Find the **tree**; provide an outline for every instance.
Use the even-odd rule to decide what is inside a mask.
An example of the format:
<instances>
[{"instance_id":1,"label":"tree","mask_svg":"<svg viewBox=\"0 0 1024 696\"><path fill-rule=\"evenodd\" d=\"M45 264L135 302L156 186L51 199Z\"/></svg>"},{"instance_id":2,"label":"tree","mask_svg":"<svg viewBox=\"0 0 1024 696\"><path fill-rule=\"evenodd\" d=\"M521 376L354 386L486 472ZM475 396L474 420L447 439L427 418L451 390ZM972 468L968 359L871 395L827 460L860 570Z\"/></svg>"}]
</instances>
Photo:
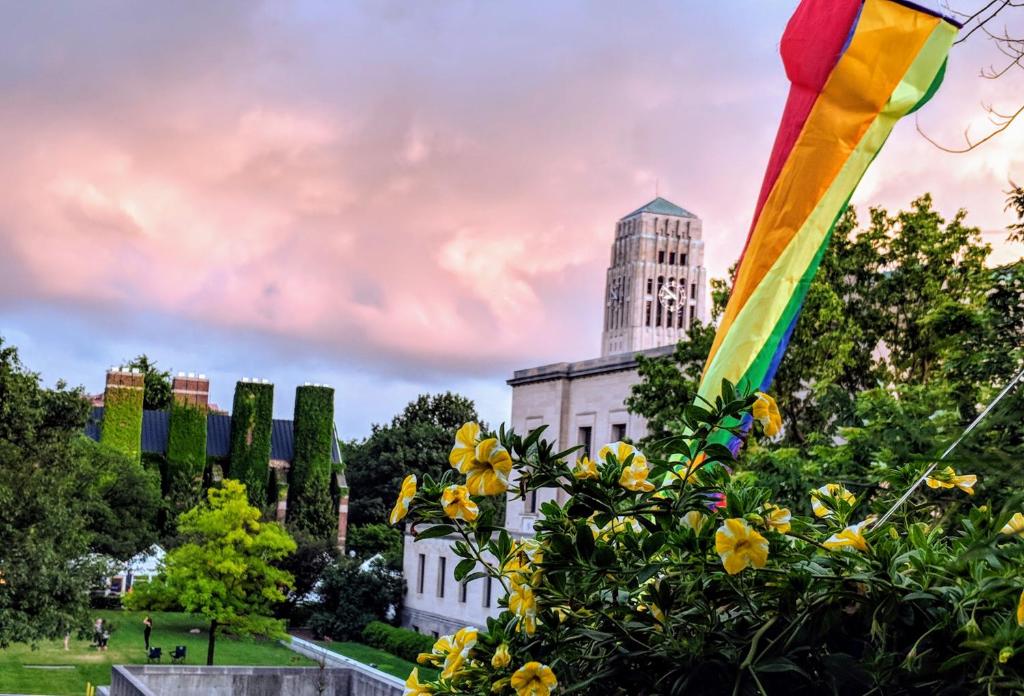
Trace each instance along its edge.
<instances>
[{"instance_id":1,"label":"tree","mask_svg":"<svg viewBox=\"0 0 1024 696\"><path fill-rule=\"evenodd\" d=\"M322 599L311 619L310 624L315 634L330 637L335 640L358 640L364 627L373 620L388 621L393 610L399 606L404 590L404 582L400 572L388 569L381 563L371 563L365 569L361 560L342 558L330 566L323 575L319 591Z\"/></svg>"},{"instance_id":2,"label":"tree","mask_svg":"<svg viewBox=\"0 0 1024 696\"><path fill-rule=\"evenodd\" d=\"M106 571L106 561L98 554L108 554L124 560L149 546L154 541L153 515L159 494L157 482L137 462L86 439L82 432L90 409L81 388L69 389L60 381L53 390L41 387L39 376L26 369L19 360L17 349L0 341L0 646L15 642L28 642L57 637L88 624L88 591L100 583Z\"/></svg>"},{"instance_id":3,"label":"tree","mask_svg":"<svg viewBox=\"0 0 1024 696\"><path fill-rule=\"evenodd\" d=\"M283 590L293 585L292 575L274 565L296 549L296 543L279 523L260 522L260 509L249 505L244 485L231 479L223 481L223 488L210 488L207 502L180 516L178 529L185 542L167 554L160 572L152 582L141 585L126 599L126 606L133 608L175 608L201 614L210 622L207 663L213 665L217 630L228 629L237 634L281 637L285 635L282 622L271 617L274 605L286 599Z\"/></svg>"},{"instance_id":4,"label":"tree","mask_svg":"<svg viewBox=\"0 0 1024 696\"><path fill-rule=\"evenodd\" d=\"M294 623L303 615L298 608L309 601L326 568L338 559L339 553L335 540L316 536L302 530L289 527L289 531L296 543L296 550L276 565L293 576L294 582L289 592L281 613Z\"/></svg>"},{"instance_id":5,"label":"tree","mask_svg":"<svg viewBox=\"0 0 1024 696\"><path fill-rule=\"evenodd\" d=\"M144 410L164 410L170 407L172 396L171 376L169 371L158 370L156 361L152 360L145 354L140 354L126 364L127 367L138 369L144 376Z\"/></svg>"},{"instance_id":6,"label":"tree","mask_svg":"<svg viewBox=\"0 0 1024 696\"><path fill-rule=\"evenodd\" d=\"M449 392L435 395L422 395L412 402L387 425L374 425L370 436L361 442L344 443L343 453L346 464L346 476L350 489L349 524L386 523L393 503L394 494L405 474L411 471L422 477L425 472L437 476L449 467L448 456L454 440L452 434L466 421L480 421L473 401Z\"/></svg>"},{"instance_id":7,"label":"tree","mask_svg":"<svg viewBox=\"0 0 1024 696\"><path fill-rule=\"evenodd\" d=\"M386 565L390 568L401 570L402 566L402 555L403 549L402 530L389 524L380 524L376 523L353 526L349 528L346 541L347 548L359 558L368 559L380 553Z\"/></svg>"},{"instance_id":8,"label":"tree","mask_svg":"<svg viewBox=\"0 0 1024 696\"><path fill-rule=\"evenodd\" d=\"M1014 210L1017 216L1017 222L1013 223L1009 226L1009 241L1024 242L1024 187L1018 186L1012 183L1012 188L1008 195L1006 210Z\"/></svg>"}]
</instances>

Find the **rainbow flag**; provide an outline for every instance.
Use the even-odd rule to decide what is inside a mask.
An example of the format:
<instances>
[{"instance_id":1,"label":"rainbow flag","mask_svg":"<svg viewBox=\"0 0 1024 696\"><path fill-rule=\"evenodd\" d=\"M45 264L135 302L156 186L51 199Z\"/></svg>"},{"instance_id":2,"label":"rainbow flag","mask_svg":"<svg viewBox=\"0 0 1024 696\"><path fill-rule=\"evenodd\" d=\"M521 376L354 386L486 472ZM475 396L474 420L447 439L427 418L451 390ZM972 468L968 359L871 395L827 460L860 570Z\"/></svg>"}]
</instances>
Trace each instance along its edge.
<instances>
[{"instance_id":1,"label":"rainbow flag","mask_svg":"<svg viewBox=\"0 0 1024 696\"><path fill-rule=\"evenodd\" d=\"M730 297L705 366L699 395L712 401L719 395L722 378L766 392L784 353L809 286L820 263L835 224L868 167L885 142L895 123L927 102L941 83L949 50L959 28L952 20L912 3L892 0L801 0L782 37L781 52L791 87ZM736 452L740 440L733 438L729 444Z\"/></svg>"}]
</instances>

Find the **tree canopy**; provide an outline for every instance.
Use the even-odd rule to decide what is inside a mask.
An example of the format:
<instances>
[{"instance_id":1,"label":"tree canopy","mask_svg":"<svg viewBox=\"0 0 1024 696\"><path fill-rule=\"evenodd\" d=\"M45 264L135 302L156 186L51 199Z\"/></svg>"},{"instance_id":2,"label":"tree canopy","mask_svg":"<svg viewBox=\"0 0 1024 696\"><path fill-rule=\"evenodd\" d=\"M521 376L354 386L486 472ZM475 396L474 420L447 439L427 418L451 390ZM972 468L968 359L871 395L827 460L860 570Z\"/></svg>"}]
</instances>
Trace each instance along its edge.
<instances>
[{"instance_id":1,"label":"tree canopy","mask_svg":"<svg viewBox=\"0 0 1024 696\"><path fill-rule=\"evenodd\" d=\"M210 622L207 664L213 665L216 635L219 630L227 629L237 634L276 637L285 636L283 622L272 618L274 605L287 600L284 591L293 585L292 575L274 565L296 550L296 543L278 522L261 522L261 510L249 504L244 485L228 478L221 488L209 488L207 502L188 511L179 518L178 530L185 543L167 553L160 573L152 582L139 584L124 602L131 608L177 609L201 614Z\"/></svg>"},{"instance_id":2,"label":"tree canopy","mask_svg":"<svg viewBox=\"0 0 1024 696\"><path fill-rule=\"evenodd\" d=\"M164 410L170 408L172 397L172 386L170 372L159 370L156 361L151 359L145 354L141 354L126 363L126 367L138 369L144 376L144 410Z\"/></svg>"},{"instance_id":3,"label":"tree canopy","mask_svg":"<svg viewBox=\"0 0 1024 696\"><path fill-rule=\"evenodd\" d=\"M87 439L82 433L90 406L81 389L70 389L60 381L53 390L42 387L39 376L23 367L15 348L0 341L0 581L0 645L54 638L88 624L88 594L106 575L109 556L125 561L156 542L155 515L159 502L159 481L130 458Z\"/></svg>"},{"instance_id":4,"label":"tree canopy","mask_svg":"<svg viewBox=\"0 0 1024 696\"><path fill-rule=\"evenodd\" d=\"M346 464L346 476L350 489L349 524L386 523L396 490L407 473L439 475L449 467L448 457L453 441L453 434L464 422L480 420L472 401L462 396L448 392L443 394L422 395L409 404L386 425L374 425L370 436L364 440L344 443L343 453Z\"/></svg>"}]
</instances>

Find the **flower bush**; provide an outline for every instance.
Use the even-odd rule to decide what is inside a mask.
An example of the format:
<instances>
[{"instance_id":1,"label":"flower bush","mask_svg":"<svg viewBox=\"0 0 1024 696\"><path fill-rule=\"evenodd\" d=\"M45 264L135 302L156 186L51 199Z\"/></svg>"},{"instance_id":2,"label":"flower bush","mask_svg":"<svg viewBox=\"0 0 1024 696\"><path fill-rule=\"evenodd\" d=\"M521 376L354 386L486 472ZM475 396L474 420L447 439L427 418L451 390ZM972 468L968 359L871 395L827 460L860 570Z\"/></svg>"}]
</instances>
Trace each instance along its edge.
<instances>
[{"instance_id":1,"label":"flower bush","mask_svg":"<svg viewBox=\"0 0 1024 696\"><path fill-rule=\"evenodd\" d=\"M471 423L460 429L451 456L452 469L439 478L405 485L391 520L407 519L417 539L455 536L456 581L493 577L503 587L502 614L480 630L470 627L440 639L419 661L442 670L436 681L420 681L418 671L410 675L406 694L495 694L543 696L554 693L631 694L951 694L1024 692L1024 525L1018 497L1004 509L972 508L954 518L940 516L918 495L881 526L874 521L924 472L921 461L890 469L883 484L862 492L853 482L826 481L806 493L814 515L801 516L774 502L772 492L731 473L732 451L709 438L754 412L754 437L775 431L777 410L769 395L743 393L723 382L722 398L685 409L686 436L673 439L659 456L646 455L627 443L611 443L593 460L555 449L538 430L522 435L503 429L487 434ZM513 536L477 505L481 495L525 496L542 487L559 489L558 502L543 503L533 538ZM972 476L943 468L934 470L921 495L970 495Z\"/></svg>"}]
</instances>

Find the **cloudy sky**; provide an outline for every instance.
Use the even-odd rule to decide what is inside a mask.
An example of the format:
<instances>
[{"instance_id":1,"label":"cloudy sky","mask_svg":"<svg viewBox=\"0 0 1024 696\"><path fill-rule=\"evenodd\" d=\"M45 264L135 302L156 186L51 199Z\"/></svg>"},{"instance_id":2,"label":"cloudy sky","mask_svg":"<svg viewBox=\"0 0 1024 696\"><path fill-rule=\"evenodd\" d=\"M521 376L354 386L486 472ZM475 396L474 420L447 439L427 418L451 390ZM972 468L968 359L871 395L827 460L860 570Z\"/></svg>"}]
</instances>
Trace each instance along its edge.
<instances>
[{"instance_id":1,"label":"cloudy sky","mask_svg":"<svg viewBox=\"0 0 1024 696\"><path fill-rule=\"evenodd\" d=\"M507 418L510 392L503 382L515 368L595 356L599 351L603 281L615 220L660 193L703 217L709 275L721 276L740 250L787 88L776 45L795 0L707 2L375 2L13 3L6 7L0 38L0 332L49 383L61 378L99 392L106 367L144 351L166 368L210 374L214 401L229 406L234 382L244 376L270 378L277 386L276 413L288 417L295 384L326 381L338 388L337 420L342 436L362 436L420 392L452 389L472 397L491 423ZM1008 178L1024 179L1024 122L970 155L947 155L925 143L910 120L900 124L855 197L855 204L898 207L927 190L947 215L965 207L1004 261L1023 253L1002 243L1009 216L1003 209ZM983 101L1007 109L1024 90L1024 70L997 82L978 79L978 70L1000 56L980 37L954 50L945 88L919 115L924 130L954 144L965 127L984 131ZM1023 30L1024 16L1006 18Z\"/></svg>"}]
</instances>

